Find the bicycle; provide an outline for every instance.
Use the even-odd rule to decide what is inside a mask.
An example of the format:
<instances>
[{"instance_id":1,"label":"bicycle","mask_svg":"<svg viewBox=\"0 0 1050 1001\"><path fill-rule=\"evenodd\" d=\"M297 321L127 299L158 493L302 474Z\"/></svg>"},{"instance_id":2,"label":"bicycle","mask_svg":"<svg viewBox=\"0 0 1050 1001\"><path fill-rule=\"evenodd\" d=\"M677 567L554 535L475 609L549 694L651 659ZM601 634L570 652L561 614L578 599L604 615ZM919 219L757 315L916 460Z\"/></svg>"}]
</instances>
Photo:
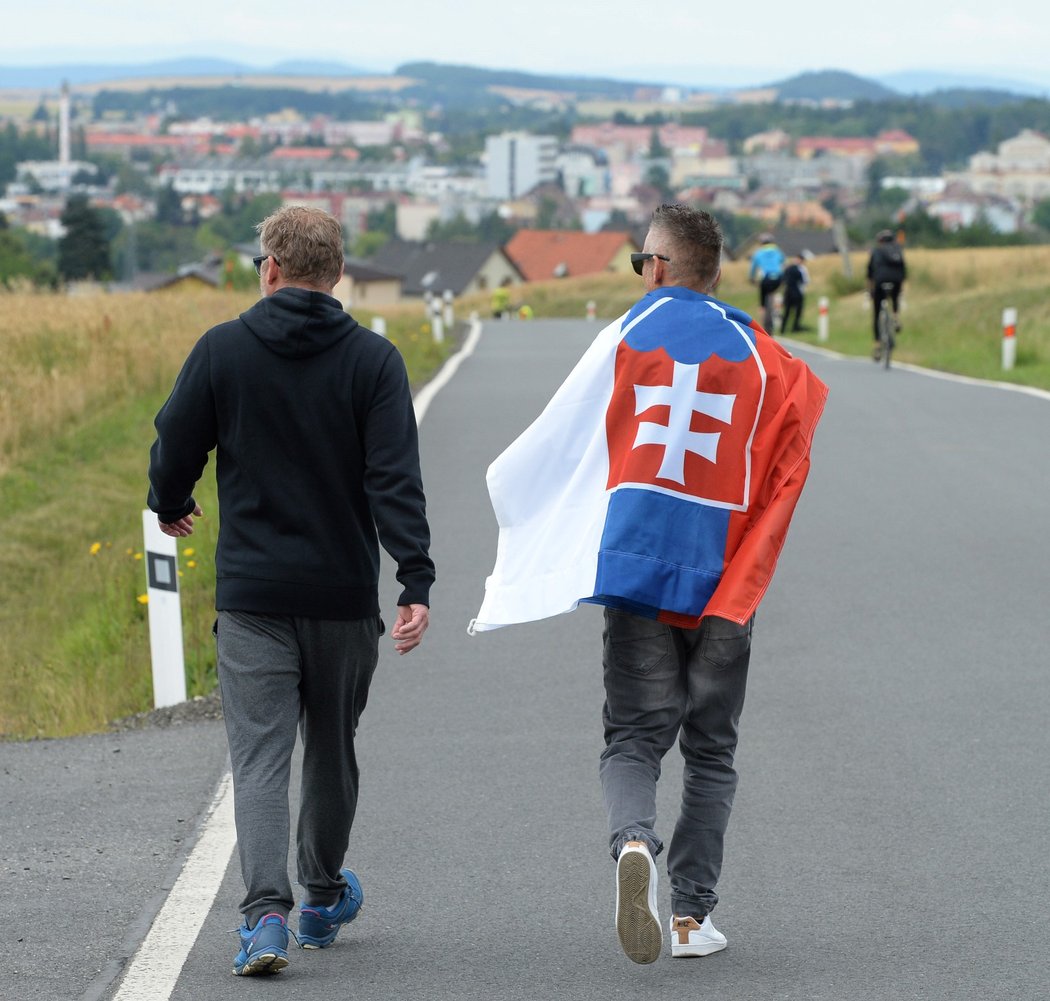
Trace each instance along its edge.
<instances>
[{"instance_id":1,"label":"bicycle","mask_svg":"<svg viewBox=\"0 0 1050 1001\"><path fill-rule=\"evenodd\" d=\"M892 351L895 346L895 335L897 327L896 318L893 311L891 294L894 288L894 283L881 283L880 288L884 294L881 300L877 322L878 344L874 360L878 362L881 358L885 368L889 369Z\"/></svg>"},{"instance_id":2,"label":"bicycle","mask_svg":"<svg viewBox=\"0 0 1050 1001\"><path fill-rule=\"evenodd\" d=\"M777 291L780 286L778 282L763 290L762 304L763 320L763 328L771 335L776 335L780 310L777 303Z\"/></svg>"}]
</instances>

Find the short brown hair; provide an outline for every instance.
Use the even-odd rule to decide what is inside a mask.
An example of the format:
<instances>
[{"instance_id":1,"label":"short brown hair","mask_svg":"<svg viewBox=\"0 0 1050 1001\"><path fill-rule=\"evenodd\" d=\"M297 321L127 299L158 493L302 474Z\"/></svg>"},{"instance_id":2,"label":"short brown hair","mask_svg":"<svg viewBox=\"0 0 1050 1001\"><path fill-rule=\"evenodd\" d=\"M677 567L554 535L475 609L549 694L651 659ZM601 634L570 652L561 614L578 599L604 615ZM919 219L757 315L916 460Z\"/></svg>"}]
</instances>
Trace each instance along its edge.
<instances>
[{"instance_id":1,"label":"short brown hair","mask_svg":"<svg viewBox=\"0 0 1050 1001\"><path fill-rule=\"evenodd\" d=\"M663 249L672 259L667 266L677 284L707 289L713 286L718 276L722 257L723 237L719 223L711 213L678 203L660 205L653 213L651 225L668 243Z\"/></svg>"},{"instance_id":2,"label":"short brown hair","mask_svg":"<svg viewBox=\"0 0 1050 1001\"><path fill-rule=\"evenodd\" d=\"M277 259L285 281L291 284L299 282L324 289L332 289L338 281L344 264L344 253L341 224L332 215L320 209L303 206L285 206L264 219L256 228L260 238L260 248Z\"/></svg>"}]
</instances>

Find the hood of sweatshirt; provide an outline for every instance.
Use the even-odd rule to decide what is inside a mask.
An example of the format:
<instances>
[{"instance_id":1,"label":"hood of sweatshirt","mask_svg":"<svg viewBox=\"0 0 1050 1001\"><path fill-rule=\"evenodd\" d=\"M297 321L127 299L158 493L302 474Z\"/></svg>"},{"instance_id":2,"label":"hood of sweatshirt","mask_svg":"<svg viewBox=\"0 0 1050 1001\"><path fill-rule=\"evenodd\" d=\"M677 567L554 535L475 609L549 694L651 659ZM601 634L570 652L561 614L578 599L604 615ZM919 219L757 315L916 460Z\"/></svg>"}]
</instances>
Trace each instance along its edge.
<instances>
[{"instance_id":1,"label":"hood of sweatshirt","mask_svg":"<svg viewBox=\"0 0 1050 1001\"><path fill-rule=\"evenodd\" d=\"M347 336L359 326L358 322L345 311L338 300L327 294L294 287L287 287L261 299L239 317L259 340L278 355L291 358L306 357L320 353Z\"/></svg>"}]
</instances>

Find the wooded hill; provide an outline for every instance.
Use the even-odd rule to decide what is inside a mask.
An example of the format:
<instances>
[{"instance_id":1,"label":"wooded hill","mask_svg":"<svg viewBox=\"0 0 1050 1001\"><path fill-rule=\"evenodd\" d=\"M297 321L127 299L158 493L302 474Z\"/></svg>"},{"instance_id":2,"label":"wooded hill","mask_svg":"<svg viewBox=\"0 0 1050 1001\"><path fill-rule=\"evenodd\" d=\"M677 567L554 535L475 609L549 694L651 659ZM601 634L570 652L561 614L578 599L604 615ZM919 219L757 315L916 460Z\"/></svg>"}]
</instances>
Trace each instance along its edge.
<instances>
[{"instance_id":1,"label":"wooded hill","mask_svg":"<svg viewBox=\"0 0 1050 1001\"><path fill-rule=\"evenodd\" d=\"M431 63L408 63L399 67L391 81L409 78L417 82L401 89L309 91L297 89L294 76L282 87L251 87L231 84L224 87L158 86L132 92L103 89L93 100L93 115L136 114L167 107L175 118L211 117L217 120L237 120L294 108L305 114L325 114L338 118L376 119L388 112L411 105L425 110L431 127L454 137L509 129L523 129L567 137L573 124L582 119L571 101L561 110L512 103L498 88L516 88L584 99L604 98L626 102L642 88L656 88L656 84L567 76L555 76ZM707 126L712 136L728 140L732 152L738 153L744 138L775 127L794 135L873 136L886 129L904 129L919 141L923 154L901 168L909 172L938 174L945 169L963 167L969 155L994 148L1026 127L1050 133L1050 101L998 91L954 89L923 96L904 96L863 78L837 70L803 74L769 86L781 95L777 102L762 104L723 103L706 110L689 110L689 103L664 107L641 118L645 124L656 124L672 116L687 124ZM824 98L854 102L846 107L818 107ZM624 110L614 116L619 120L634 120ZM484 145L476 141L465 150Z\"/></svg>"}]
</instances>

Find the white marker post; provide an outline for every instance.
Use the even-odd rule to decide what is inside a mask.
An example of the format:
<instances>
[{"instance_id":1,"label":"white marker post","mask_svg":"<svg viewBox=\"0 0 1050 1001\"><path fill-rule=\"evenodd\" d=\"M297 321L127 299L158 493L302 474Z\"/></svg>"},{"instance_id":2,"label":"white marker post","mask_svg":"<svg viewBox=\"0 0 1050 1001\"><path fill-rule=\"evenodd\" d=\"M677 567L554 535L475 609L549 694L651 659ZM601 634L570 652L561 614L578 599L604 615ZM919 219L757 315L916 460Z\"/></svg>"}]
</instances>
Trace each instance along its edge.
<instances>
[{"instance_id":1,"label":"white marker post","mask_svg":"<svg viewBox=\"0 0 1050 1001\"><path fill-rule=\"evenodd\" d=\"M445 327L451 330L454 324L454 297L451 289L446 289L443 294L444 308L444 312L443 316Z\"/></svg>"},{"instance_id":2,"label":"white marker post","mask_svg":"<svg viewBox=\"0 0 1050 1001\"><path fill-rule=\"evenodd\" d=\"M821 296L818 302L818 340L825 343L828 339L829 333L829 300L827 296Z\"/></svg>"},{"instance_id":3,"label":"white marker post","mask_svg":"<svg viewBox=\"0 0 1050 1001\"><path fill-rule=\"evenodd\" d=\"M1012 307L1003 309L1002 320L1003 333L1002 346L1002 369L1006 371L1011 370L1014 366L1016 358L1016 331L1018 315L1017 309Z\"/></svg>"},{"instance_id":4,"label":"white marker post","mask_svg":"<svg viewBox=\"0 0 1050 1001\"><path fill-rule=\"evenodd\" d=\"M431 318L431 325L433 338L436 343L442 343L444 340L444 329L442 311L442 302L440 298L435 297L429 302L427 307Z\"/></svg>"},{"instance_id":5,"label":"white marker post","mask_svg":"<svg viewBox=\"0 0 1050 1001\"><path fill-rule=\"evenodd\" d=\"M143 511L143 522L154 702L156 708L184 702L187 698L178 576L176 540L160 531L156 514L148 509Z\"/></svg>"},{"instance_id":6,"label":"white marker post","mask_svg":"<svg viewBox=\"0 0 1050 1001\"><path fill-rule=\"evenodd\" d=\"M386 338L386 319L380 316L376 316L372 318L372 331Z\"/></svg>"},{"instance_id":7,"label":"white marker post","mask_svg":"<svg viewBox=\"0 0 1050 1001\"><path fill-rule=\"evenodd\" d=\"M596 302L593 300L589 300L586 304L586 319L593 322L596 318Z\"/></svg>"}]
</instances>

